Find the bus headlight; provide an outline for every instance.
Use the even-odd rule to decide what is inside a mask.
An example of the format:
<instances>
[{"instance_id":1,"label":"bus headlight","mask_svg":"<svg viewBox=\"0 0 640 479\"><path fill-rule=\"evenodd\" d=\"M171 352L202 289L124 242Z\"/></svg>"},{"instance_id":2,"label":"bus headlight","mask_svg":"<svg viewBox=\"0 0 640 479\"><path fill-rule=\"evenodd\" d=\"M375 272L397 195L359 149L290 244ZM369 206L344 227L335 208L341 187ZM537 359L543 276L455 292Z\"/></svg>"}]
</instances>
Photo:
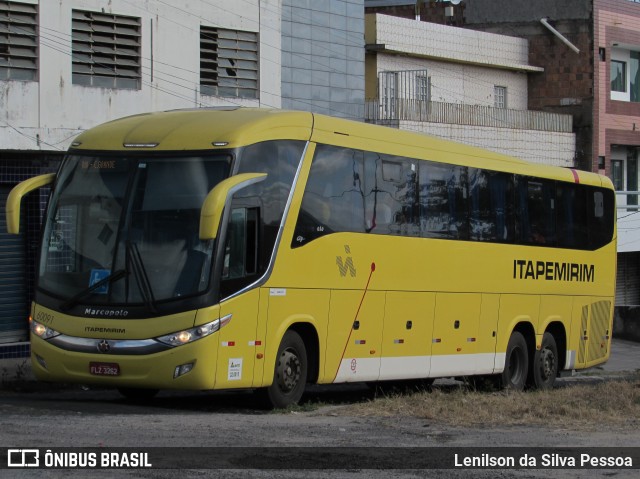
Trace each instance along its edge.
<instances>
[{"instance_id":1,"label":"bus headlight","mask_svg":"<svg viewBox=\"0 0 640 479\"><path fill-rule=\"evenodd\" d=\"M62 334L32 319L30 321L30 329L33 334L41 338L46 340Z\"/></svg>"},{"instance_id":2,"label":"bus headlight","mask_svg":"<svg viewBox=\"0 0 640 479\"><path fill-rule=\"evenodd\" d=\"M158 341L171 346L178 346L190 343L208 336L218 331L223 326L229 322L230 316L213 321L190 329L177 332L167 335L155 338Z\"/></svg>"}]
</instances>

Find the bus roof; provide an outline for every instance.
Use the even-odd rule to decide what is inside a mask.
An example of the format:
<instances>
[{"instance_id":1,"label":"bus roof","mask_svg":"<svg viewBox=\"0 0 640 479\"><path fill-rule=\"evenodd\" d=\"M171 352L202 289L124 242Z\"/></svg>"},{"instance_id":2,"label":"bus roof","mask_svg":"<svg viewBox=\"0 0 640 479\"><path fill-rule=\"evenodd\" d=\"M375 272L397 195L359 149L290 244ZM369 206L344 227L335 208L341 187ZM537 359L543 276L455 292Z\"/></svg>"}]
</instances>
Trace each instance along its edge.
<instances>
[{"instance_id":1,"label":"bus roof","mask_svg":"<svg viewBox=\"0 0 640 479\"><path fill-rule=\"evenodd\" d=\"M307 112L256 108L224 107L216 108L186 109L135 115L108 122L90 129L78 136L70 150L115 151L160 151L213 150L223 148L232 148L274 139L310 140L315 142L366 150L393 155L451 163L494 170L608 187L612 188L611 181L594 173L535 164L488 150L428 135Z\"/></svg>"}]
</instances>

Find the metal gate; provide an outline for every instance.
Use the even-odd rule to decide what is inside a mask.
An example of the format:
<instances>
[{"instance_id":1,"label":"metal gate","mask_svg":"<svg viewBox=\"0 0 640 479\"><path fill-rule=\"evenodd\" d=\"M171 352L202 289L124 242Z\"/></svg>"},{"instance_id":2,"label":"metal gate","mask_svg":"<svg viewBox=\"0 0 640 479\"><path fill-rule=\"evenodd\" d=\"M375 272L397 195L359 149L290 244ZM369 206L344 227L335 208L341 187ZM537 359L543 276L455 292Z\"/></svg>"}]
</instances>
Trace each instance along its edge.
<instances>
[{"instance_id":1,"label":"metal gate","mask_svg":"<svg viewBox=\"0 0 640 479\"><path fill-rule=\"evenodd\" d=\"M5 210L6 200L11 188L0 184L0 343L7 343L25 341L28 337L28 319L26 237L24 231L19 235L11 235L7 233ZM26 217L23 210L21 221L22 230L24 229Z\"/></svg>"}]
</instances>

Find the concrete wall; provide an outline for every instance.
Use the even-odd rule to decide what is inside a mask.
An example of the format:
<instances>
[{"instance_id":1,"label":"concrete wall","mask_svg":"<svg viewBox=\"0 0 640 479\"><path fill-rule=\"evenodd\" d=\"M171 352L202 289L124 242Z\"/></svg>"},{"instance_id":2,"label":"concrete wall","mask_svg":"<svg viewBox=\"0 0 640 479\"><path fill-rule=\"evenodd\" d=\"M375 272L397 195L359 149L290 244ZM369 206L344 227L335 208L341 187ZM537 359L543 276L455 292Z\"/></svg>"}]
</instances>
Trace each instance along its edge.
<instances>
[{"instance_id":1,"label":"concrete wall","mask_svg":"<svg viewBox=\"0 0 640 479\"><path fill-rule=\"evenodd\" d=\"M507 70L503 70L461 63L455 63L434 59L379 53L377 57L377 72L388 71L402 71L426 69L431 81L431 97L432 101L488 106L494 106L494 85L507 87L507 108L527 110L527 74Z\"/></svg>"},{"instance_id":2,"label":"concrete wall","mask_svg":"<svg viewBox=\"0 0 640 479\"><path fill-rule=\"evenodd\" d=\"M385 50L426 57L444 59L448 61L482 65L491 67L526 70L530 69L528 62L528 41L512 36L491 34L478 31L416 21L414 20L383 15L376 15L376 38L375 43L385 45Z\"/></svg>"},{"instance_id":3,"label":"concrete wall","mask_svg":"<svg viewBox=\"0 0 640 479\"><path fill-rule=\"evenodd\" d=\"M573 167L575 135L571 133L563 133L504 128L496 128L420 122L403 122L400 123L400 129L424 133L483 148L512 156L535 163L565 167Z\"/></svg>"},{"instance_id":4,"label":"concrete wall","mask_svg":"<svg viewBox=\"0 0 640 479\"><path fill-rule=\"evenodd\" d=\"M283 0L282 29L282 108L302 110L359 120L364 120L364 11L363 0L336 0L321 2L310 0Z\"/></svg>"},{"instance_id":5,"label":"concrete wall","mask_svg":"<svg viewBox=\"0 0 640 479\"><path fill-rule=\"evenodd\" d=\"M66 0L50 1L20 0L25 3L39 4L39 82L0 81L0 143L2 149L33 150L49 150L66 149L74 135L85 129L111 119L146 111L191 107L225 105L267 106L277 108L281 106L280 9L278 0L216 0L214 8L211 1L195 0L176 2L109 0ZM142 84L139 90L111 89L73 85L71 73L71 9L85 10L137 17L141 18L141 50ZM203 96L199 92L200 46L199 25L259 32L259 46L260 94L257 100Z\"/></svg>"}]
</instances>

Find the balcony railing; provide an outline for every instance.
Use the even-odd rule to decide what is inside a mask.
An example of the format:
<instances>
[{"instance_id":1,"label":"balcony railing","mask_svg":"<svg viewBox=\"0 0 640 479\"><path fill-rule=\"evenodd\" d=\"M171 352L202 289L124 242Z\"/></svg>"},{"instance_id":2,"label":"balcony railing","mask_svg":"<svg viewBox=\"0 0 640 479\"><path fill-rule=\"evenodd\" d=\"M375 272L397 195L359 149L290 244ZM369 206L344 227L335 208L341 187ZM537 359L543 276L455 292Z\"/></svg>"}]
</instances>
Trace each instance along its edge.
<instances>
[{"instance_id":1,"label":"balcony railing","mask_svg":"<svg viewBox=\"0 0 640 479\"><path fill-rule=\"evenodd\" d=\"M638 205L638 200L640 197L640 191L623 191L617 190L615 194L623 197L621 198L617 198L617 209L619 210L636 211L640 210L640 205Z\"/></svg>"},{"instance_id":2,"label":"balcony railing","mask_svg":"<svg viewBox=\"0 0 640 479\"><path fill-rule=\"evenodd\" d=\"M547 131L572 133L572 115L526 110L518 110L452 103L433 102L411 99L388 99L376 100L369 100L365 102L365 120L374 123L392 124L399 121L415 121L489 127Z\"/></svg>"}]
</instances>

